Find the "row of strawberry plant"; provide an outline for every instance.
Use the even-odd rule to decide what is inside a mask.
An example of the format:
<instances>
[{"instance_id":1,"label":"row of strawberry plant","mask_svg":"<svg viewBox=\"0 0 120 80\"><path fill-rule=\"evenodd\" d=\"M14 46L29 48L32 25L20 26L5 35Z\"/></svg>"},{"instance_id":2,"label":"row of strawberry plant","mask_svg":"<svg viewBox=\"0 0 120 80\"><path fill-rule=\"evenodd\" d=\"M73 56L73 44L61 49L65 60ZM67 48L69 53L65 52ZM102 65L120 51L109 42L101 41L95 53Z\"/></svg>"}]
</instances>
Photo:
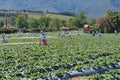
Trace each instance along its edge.
<instances>
[{"instance_id":1,"label":"row of strawberry plant","mask_svg":"<svg viewBox=\"0 0 120 80\"><path fill-rule=\"evenodd\" d=\"M29 78L45 78L51 75L59 75L66 74L66 72L69 73L73 70L80 70L84 69L105 67L110 67L109 65L113 64L117 64L118 61L119 63L119 50L120 46L116 43L119 43L118 37L112 36L116 38L114 42L113 39L110 38L108 42L107 38L98 39L98 37L92 37L88 35L81 35L79 36L73 36L73 40L72 40L68 42L67 39L68 38L49 39L50 45L45 47L46 46L39 46L35 44L21 45L16 45L12 46L10 45L6 46L2 46L0 50L0 60L1 65L0 70L3 72L1 73L2 77L6 76L6 75L10 77L21 77L23 74L24 72L24 77ZM109 34L108 38L110 36Z\"/></svg>"}]
</instances>

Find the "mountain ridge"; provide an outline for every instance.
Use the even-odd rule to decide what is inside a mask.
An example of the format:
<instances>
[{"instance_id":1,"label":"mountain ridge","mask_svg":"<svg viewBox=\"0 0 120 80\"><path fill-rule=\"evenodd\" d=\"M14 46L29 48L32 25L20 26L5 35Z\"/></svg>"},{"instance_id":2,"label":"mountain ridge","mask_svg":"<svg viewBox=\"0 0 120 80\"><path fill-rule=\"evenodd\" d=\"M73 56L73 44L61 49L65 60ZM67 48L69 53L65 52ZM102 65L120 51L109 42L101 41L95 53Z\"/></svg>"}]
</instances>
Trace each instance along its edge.
<instances>
[{"instance_id":1,"label":"mountain ridge","mask_svg":"<svg viewBox=\"0 0 120 80\"><path fill-rule=\"evenodd\" d=\"M60 12L67 11L71 12L78 13L81 11L85 11L85 12L88 17L100 17L105 15L103 14L105 14L107 10L120 10L120 6L117 4L120 3L120 0L0 0L0 9L13 10L35 10L33 11L37 10L44 11L44 12L48 10L48 11L53 12Z\"/></svg>"}]
</instances>

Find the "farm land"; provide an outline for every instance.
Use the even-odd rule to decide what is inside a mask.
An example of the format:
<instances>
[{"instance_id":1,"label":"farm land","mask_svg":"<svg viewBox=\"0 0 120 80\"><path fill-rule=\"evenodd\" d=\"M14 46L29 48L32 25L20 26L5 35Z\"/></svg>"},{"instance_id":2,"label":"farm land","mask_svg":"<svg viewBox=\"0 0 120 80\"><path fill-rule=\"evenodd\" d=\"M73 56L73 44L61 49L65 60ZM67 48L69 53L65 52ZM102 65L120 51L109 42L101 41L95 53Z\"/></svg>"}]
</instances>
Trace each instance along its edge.
<instances>
[{"instance_id":1,"label":"farm land","mask_svg":"<svg viewBox=\"0 0 120 80\"><path fill-rule=\"evenodd\" d=\"M22 36L19 36L19 34L11 34L10 37L7 33L6 36L7 40L8 38L8 43L2 43L2 38L0 38L0 79L3 80L19 80L23 79L38 80L44 79L45 80L59 80L57 79L64 80L73 80L72 78L80 76L81 77L85 77L81 79L84 80L112 80L119 80L120 78L119 76L120 74L120 34L117 35L113 34L102 34L102 38L98 37L98 35L94 36L90 34L82 34L78 35L77 36L75 32L72 33L72 40L68 41L67 34L64 38L60 36L58 37L56 32L48 32L47 35L47 40L50 44L48 46L38 45L38 44L40 40L39 35L41 34L36 33L36 36L34 36L34 33L28 34L31 36L26 38L26 34L22 34ZM79 79L80 78L76 79L79 80Z\"/></svg>"}]
</instances>

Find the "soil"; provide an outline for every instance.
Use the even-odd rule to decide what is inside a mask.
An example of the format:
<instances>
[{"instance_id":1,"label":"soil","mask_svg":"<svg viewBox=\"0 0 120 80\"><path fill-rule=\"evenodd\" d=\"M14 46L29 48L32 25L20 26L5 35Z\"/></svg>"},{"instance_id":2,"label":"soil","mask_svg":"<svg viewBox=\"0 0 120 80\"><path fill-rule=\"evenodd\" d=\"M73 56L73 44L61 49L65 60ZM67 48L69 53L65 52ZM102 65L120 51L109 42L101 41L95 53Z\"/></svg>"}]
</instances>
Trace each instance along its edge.
<instances>
[{"instance_id":1,"label":"soil","mask_svg":"<svg viewBox=\"0 0 120 80\"><path fill-rule=\"evenodd\" d=\"M87 77L75 77L70 79L68 80L83 80Z\"/></svg>"}]
</instances>

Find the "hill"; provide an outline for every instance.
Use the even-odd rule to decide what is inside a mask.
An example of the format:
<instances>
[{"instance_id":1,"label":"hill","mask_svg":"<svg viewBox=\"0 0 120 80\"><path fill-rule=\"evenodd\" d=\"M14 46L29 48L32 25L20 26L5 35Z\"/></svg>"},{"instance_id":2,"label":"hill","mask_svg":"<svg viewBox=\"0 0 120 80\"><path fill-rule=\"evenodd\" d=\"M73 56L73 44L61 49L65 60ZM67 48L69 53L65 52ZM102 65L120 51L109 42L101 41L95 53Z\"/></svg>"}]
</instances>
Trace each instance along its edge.
<instances>
[{"instance_id":1,"label":"hill","mask_svg":"<svg viewBox=\"0 0 120 80\"><path fill-rule=\"evenodd\" d=\"M35 11L38 10L46 12L47 10L51 12L57 12L68 11L76 13L79 13L81 11L85 11L87 16L90 17L100 17L104 15L107 10L118 10L120 9L119 2L120 4L120 0L0 0L0 9L13 10L31 10Z\"/></svg>"}]
</instances>

